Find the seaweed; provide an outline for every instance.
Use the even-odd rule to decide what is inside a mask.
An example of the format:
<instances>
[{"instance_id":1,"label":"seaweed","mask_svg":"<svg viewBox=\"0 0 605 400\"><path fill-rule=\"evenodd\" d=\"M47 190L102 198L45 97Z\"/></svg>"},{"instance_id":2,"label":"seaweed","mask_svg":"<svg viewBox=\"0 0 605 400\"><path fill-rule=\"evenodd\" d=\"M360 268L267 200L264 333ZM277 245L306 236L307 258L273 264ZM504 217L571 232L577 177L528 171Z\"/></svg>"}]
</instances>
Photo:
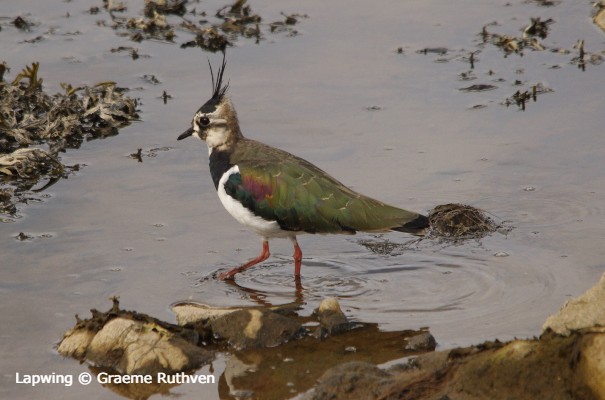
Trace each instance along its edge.
<instances>
[{"instance_id":1,"label":"seaweed","mask_svg":"<svg viewBox=\"0 0 605 400\"><path fill-rule=\"evenodd\" d=\"M65 83L61 84L65 92L49 95L44 91L39 62L35 62L21 70L10 83L4 81L4 74L8 69L6 63L0 63L0 188L3 192L2 204L0 213L15 215L17 210L8 203L22 202L26 203L31 194L30 190L42 179L48 179L48 183L41 188L32 192L39 192L59 180L78 170L80 166L66 166L61 163L58 153L71 148L78 148L84 141L116 135L119 129L138 119L137 108L137 101L125 95L126 90L118 87L114 82L102 82L92 86L74 86ZM11 199L6 201L7 193L10 193Z\"/></svg>"},{"instance_id":2,"label":"seaweed","mask_svg":"<svg viewBox=\"0 0 605 400\"><path fill-rule=\"evenodd\" d=\"M285 32L288 36L294 36L300 34L294 27L302 17L307 19L307 15L282 13L284 19L264 24L262 17L252 11L246 0L237 0L232 4L223 6L214 13L199 12L194 8L189 8L186 0L159 1L145 0L145 5L141 16L125 17L115 13L126 11L126 7L106 1L104 7L108 12L113 22L112 27L121 36L128 36L132 41L139 42L146 40L156 40L174 43L178 30L195 35L192 39L181 43L180 48L198 47L209 52L225 51L227 47L233 46L240 37L253 38L258 45L264 38L264 32L275 33ZM216 21L205 19L194 21L190 19L190 15L206 17L211 14ZM101 11L97 8L95 12Z\"/></svg>"}]
</instances>

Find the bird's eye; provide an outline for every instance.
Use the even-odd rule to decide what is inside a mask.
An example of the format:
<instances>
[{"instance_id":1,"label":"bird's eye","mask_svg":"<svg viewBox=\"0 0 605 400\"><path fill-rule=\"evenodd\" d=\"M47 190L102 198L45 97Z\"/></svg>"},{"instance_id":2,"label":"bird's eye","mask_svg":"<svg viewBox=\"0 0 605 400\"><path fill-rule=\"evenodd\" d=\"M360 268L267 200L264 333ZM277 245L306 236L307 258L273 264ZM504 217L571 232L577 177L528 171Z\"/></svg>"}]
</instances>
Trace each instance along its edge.
<instances>
[{"instance_id":1,"label":"bird's eye","mask_svg":"<svg viewBox=\"0 0 605 400\"><path fill-rule=\"evenodd\" d=\"M203 116L199 119L199 123L201 126L205 126L209 125L210 121L209 117Z\"/></svg>"}]
</instances>

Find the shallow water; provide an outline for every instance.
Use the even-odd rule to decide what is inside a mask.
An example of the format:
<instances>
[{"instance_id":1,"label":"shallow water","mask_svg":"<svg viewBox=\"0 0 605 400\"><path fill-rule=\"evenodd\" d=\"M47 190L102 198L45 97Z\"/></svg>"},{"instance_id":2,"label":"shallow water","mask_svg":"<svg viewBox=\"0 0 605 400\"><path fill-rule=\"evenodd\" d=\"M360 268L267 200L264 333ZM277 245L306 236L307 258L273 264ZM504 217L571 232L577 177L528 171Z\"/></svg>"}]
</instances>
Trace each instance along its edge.
<instances>
[{"instance_id":1,"label":"shallow water","mask_svg":"<svg viewBox=\"0 0 605 400\"><path fill-rule=\"evenodd\" d=\"M584 72L572 63L577 39L584 39L587 52L603 52L603 33L591 24L589 2L564 2L554 7L541 7L530 1L411 1L353 5L348 2L251 2L252 9L269 21L281 18L280 12L309 14L295 26L300 35L270 34L259 44L241 38L228 52L227 75L244 134L308 159L357 190L390 203L425 212L442 203L461 202L482 208L514 229L456 247L426 242L399 255L376 255L358 242L362 239L402 243L410 239L404 235L301 236L303 301L309 314L322 298L336 295L350 318L379 324L384 331L429 327L442 349L492 339L538 336L543 321L569 298L591 287L605 270L605 193L603 115L603 65L588 64ZM260 252L261 240L240 226L221 207L210 179L205 144L191 139L178 143L175 138L189 126L192 115L211 92L205 52L178 47L192 36L180 31L175 45L150 40L136 44L95 22L108 19L106 12L91 16L87 10L101 1L3 1L0 5L0 18L24 15L38 24L24 33L1 20L0 47L13 76L26 65L39 60L46 89L53 94L62 82L91 84L114 79L141 100L141 122L121 130L119 136L87 143L60 156L65 164L86 164L79 173L48 188L42 202L21 207L22 217L1 225L0 314L0 398L116 398L99 385L30 387L15 384L15 372L78 374L87 368L57 355L53 347L74 321L74 314L86 316L90 308L110 308L109 296L118 295L123 307L173 321L169 304L186 298L220 306L287 303L296 300L290 241L272 241L272 258L238 277L235 285L205 279L216 270L239 264ZM490 44L480 48L482 26L497 21L488 31L516 35L535 16L555 19L545 45L570 49L571 55L526 50L524 56L508 55ZM539 82L554 90L529 103L525 112L499 104L516 91ZM217 388L184 385L171 391L189 397L218 398ZM145 56L133 61L128 54L109 51L117 46L134 46ZM479 49L471 83L458 79L470 71L467 55ZM163 149L139 163L127 156L137 150ZM458 90L473 84L493 84L496 90L466 93ZM417 53L417 49L447 47L446 55ZM128 15L139 15L142 4L130 0ZM223 4L214 2L196 7L213 12ZM20 231L36 237L31 242L14 239ZM220 357L213 367L218 378L226 361ZM165 104L159 98L164 90L174 97ZM142 78L145 74L157 76L158 85ZM45 39L35 43L22 42L41 35ZM220 56L209 55L215 65Z\"/></svg>"}]
</instances>

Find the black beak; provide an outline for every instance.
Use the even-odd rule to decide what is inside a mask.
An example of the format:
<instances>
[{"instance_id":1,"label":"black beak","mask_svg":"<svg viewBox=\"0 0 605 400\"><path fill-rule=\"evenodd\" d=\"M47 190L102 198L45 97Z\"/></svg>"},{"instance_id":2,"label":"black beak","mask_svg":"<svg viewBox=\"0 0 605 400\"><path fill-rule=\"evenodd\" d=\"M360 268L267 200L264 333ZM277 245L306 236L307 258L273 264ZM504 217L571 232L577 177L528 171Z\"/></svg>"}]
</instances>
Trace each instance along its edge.
<instances>
[{"instance_id":1,"label":"black beak","mask_svg":"<svg viewBox=\"0 0 605 400\"><path fill-rule=\"evenodd\" d=\"M177 140L181 140L186 138L192 135L194 131L193 128L190 128L178 136Z\"/></svg>"}]
</instances>

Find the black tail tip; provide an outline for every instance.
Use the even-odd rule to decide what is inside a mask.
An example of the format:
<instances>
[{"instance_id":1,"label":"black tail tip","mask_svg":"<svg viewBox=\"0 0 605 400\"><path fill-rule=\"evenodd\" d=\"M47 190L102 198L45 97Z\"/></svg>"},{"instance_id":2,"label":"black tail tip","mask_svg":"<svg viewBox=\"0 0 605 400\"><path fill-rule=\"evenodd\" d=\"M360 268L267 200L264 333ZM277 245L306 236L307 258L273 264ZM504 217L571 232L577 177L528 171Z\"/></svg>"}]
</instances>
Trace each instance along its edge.
<instances>
[{"instance_id":1,"label":"black tail tip","mask_svg":"<svg viewBox=\"0 0 605 400\"><path fill-rule=\"evenodd\" d=\"M393 229L393 230L418 235L423 235L427 229L430 225L428 217L420 214L416 218L409 222L399 227Z\"/></svg>"}]
</instances>

